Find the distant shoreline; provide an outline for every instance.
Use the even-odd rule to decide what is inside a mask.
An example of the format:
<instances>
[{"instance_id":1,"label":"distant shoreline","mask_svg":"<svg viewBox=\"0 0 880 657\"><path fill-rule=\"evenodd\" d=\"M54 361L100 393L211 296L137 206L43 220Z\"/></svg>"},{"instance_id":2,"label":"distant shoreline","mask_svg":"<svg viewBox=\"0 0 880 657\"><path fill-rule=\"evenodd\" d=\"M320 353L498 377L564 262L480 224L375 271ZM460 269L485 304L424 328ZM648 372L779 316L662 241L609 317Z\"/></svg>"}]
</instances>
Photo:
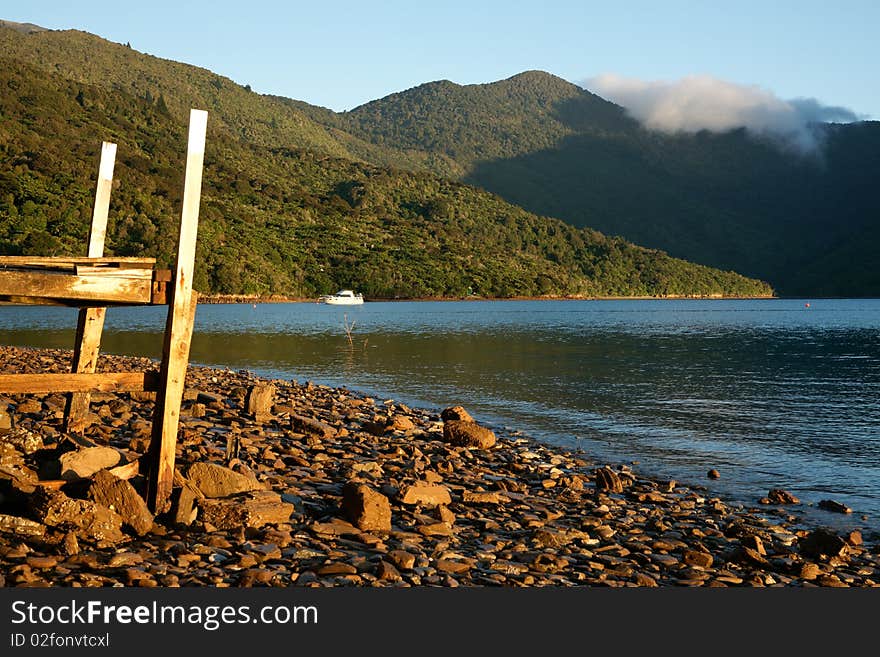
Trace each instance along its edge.
<instances>
[{"instance_id":1,"label":"distant shoreline","mask_svg":"<svg viewBox=\"0 0 880 657\"><path fill-rule=\"evenodd\" d=\"M671 295L665 296L536 296L490 297L473 296L465 297L426 297L366 298L364 302L410 302L475 301L548 301L651 300L749 300L780 299L776 296ZM199 295L199 303L206 304L289 303L320 303L317 298L308 298L279 295L262 296L258 295Z\"/></svg>"}]
</instances>

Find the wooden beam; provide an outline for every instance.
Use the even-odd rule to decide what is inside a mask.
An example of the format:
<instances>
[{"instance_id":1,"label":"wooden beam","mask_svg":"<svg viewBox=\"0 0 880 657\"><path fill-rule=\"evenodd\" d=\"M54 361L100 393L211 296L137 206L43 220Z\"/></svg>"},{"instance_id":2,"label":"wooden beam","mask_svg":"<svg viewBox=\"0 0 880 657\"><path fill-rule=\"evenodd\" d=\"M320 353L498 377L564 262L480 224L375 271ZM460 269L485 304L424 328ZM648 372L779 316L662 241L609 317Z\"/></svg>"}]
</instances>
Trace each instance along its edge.
<instances>
[{"instance_id":1,"label":"wooden beam","mask_svg":"<svg viewBox=\"0 0 880 657\"><path fill-rule=\"evenodd\" d=\"M191 110L181 220L174 279L169 286L169 306L160 376L161 380L153 422L150 449L150 475L148 480L147 501L149 507L155 514L167 509L173 483L175 452L179 420L179 413L188 362L190 344L198 295L192 288L207 121L207 111Z\"/></svg>"},{"instance_id":2,"label":"wooden beam","mask_svg":"<svg viewBox=\"0 0 880 657\"><path fill-rule=\"evenodd\" d=\"M27 374L0 374L0 393L9 394L47 394L69 392L90 392L158 391L160 379L157 371L151 370L144 372L103 373L49 373Z\"/></svg>"},{"instance_id":3,"label":"wooden beam","mask_svg":"<svg viewBox=\"0 0 880 657\"><path fill-rule=\"evenodd\" d=\"M197 303L198 292L190 291L190 303L183 307L178 303L170 303L166 327L156 404L154 408L151 438L148 455L149 461L149 472L146 501L152 513L161 513L166 509L172 489L179 416L186 375L192 331Z\"/></svg>"},{"instance_id":4,"label":"wooden beam","mask_svg":"<svg viewBox=\"0 0 880 657\"><path fill-rule=\"evenodd\" d=\"M99 173L87 254L89 258L103 258L116 151L116 144L103 141L99 169ZM79 309L74 353L71 371L79 373L91 373L96 371L100 345L106 312L105 306ZM63 431L68 432L80 432L84 427L84 420L88 412L91 396L89 392L73 392L67 395L63 421ZM75 265L76 274L80 275L91 272L99 266L95 263Z\"/></svg>"},{"instance_id":5,"label":"wooden beam","mask_svg":"<svg viewBox=\"0 0 880 657\"><path fill-rule=\"evenodd\" d=\"M5 256L0 256L0 270L11 268L31 268L75 270L76 266L93 266L118 267L126 269L152 269L156 262L156 258L124 257L50 257L28 256Z\"/></svg>"},{"instance_id":6,"label":"wooden beam","mask_svg":"<svg viewBox=\"0 0 880 657\"><path fill-rule=\"evenodd\" d=\"M28 271L4 271L0 277L0 297L33 297L82 302L87 302L78 305L143 304L151 304L152 290L152 275L144 276L141 270L128 270L132 275L122 275L117 272L109 276L98 272L91 272L80 275L50 272Z\"/></svg>"}]
</instances>

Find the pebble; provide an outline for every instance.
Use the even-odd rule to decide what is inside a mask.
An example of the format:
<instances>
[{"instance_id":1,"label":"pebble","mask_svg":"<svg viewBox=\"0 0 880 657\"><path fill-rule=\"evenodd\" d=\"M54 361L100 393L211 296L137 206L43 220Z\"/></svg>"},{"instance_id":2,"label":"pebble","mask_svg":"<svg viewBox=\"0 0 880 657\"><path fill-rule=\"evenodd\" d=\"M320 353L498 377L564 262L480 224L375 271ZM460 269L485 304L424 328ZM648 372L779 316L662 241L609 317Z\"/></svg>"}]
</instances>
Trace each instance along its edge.
<instances>
[{"instance_id":1,"label":"pebble","mask_svg":"<svg viewBox=\"0 0 880 657\"><path fill-rule=\"evenodd\" d=\"M184 475L197 463L214 464L210 475L223 476L223 488L196 466L197 483L212 495L223 495L241 487L266 489L265 504L289 504L292 514L266 514L270 521L261 526L219 529L198 519L188 526L168 523L161 516L143 536L127 534L119 544L97 542L85 533L6 519L3 526L33 528L31 533L0 532L0 570L7 586L46 584L70 586L353 586L714 586L877 586L880 558L859 531L808 533L784 515L769 521L755 510L729 505L702 489L690 489L676 482L647 480L630 466L598 467L576 454L530 441L512 431L496 430L491 448L443 443L439 414L354 396L348 391L287 381L262 381L250 373L189 367L178 466ZM93 439L102 445L129 455L135 439L148 437L154 397L149 394L107 394L94 401ZM16 428L41 438L43 450L5 449L4 458L36 473L43 455L59 448L57 400L36 396L11 411ZM354 513L362 528L348 521L343 508L343 484L353 479L388 499L391 529L373 530ZM32 350L0 346L0 367L5 371L30 371ZM146 359L102 356L98 365L124 372L155 366ZM69 368L69 352L39 350L62 370ZM463 408L450 407L449 422L474 422ZM250 411L246 406L247 391L264 390L266 398L258 403L252 391ZM780 492L772 491L767 500L792 503ZM227 447L238 450L227 459ZM0 506L0 515L14 511Z\"/></svg>"}]
</instances>

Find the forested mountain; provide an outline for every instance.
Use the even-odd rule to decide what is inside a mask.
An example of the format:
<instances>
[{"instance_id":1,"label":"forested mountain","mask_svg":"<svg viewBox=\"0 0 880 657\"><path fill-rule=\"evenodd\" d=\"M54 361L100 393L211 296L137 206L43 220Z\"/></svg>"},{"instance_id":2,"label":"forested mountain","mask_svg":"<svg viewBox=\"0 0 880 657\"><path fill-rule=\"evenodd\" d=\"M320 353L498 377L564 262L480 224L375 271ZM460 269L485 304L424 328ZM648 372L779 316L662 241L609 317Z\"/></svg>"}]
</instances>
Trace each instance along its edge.
<instances>
[{"instance_id":1,"label":"forested mountain","mask_svg":"<svg viewBox=\"0 0 880 657\"><path fill-rule=\"evenodd\" d=\"M880 197L872 191L880 175L880 122L815 126L818 148L807 152L738 129L723 134L665 135L643 129L619 107L545 72L531 71L495 83L462 86L446 81L422 85L331 117L313 114L317 121L343 128L356 136L387 148L423 149L452 158L462 168L461 179L494 192L523 208L665 250L679 257L764 278L785 294L880 295L880 273L865 263L879 260L880 243L874 238L880 230Z\"/></svg>"},{"instance_id":2,"label":"forested mountain","mask_svg":"<svg viewBox=\"0 0 880 657\"><path fill-rule=\"evenodd\" d=\"M461 86L448 81L432 82L338 113L297 100L262 95L207 70L153 57L83 32L0 29L0 53L51 75L144 102L180 122L192 106L208 109L214 126L253 148L300 150L384 168L434 174L486 189L535 214L560 218L574 226L591 228L698 262L763 278L783 294L880 295L880 273L869 264L877 260L880 200L870 186L880 173L880 124L873 122L817 127L821 148L806 154L739 131L671 136L645 130L616 105L548 73L529 71L495 83Z\"/></svg>"},{"instance_id":3,"label":"forested mountain","mask_svg":"<svg viewBox=\"0 0 880 657\"><path fill-rule=\"evenodd\" d=\"M242 138L240 126L223 117L223 105L210 115L198 246L195 286L203 292L277 294L311 297L343 287L353 287L372 297L567 295L770 294L768 285L733 274L698 266L585 229L577 229L555 219L537 217L480 189L427 174L388 169L310 149L267 144ZM119 143L107 243L108 252L118 255L153 255L170 265L178 228L186 126L160 88L150 94L132 93L123 87L97 86L0 56L0 252L48 255L84 253L100 142L107 139Z\"/></svg>"}]
</instances>

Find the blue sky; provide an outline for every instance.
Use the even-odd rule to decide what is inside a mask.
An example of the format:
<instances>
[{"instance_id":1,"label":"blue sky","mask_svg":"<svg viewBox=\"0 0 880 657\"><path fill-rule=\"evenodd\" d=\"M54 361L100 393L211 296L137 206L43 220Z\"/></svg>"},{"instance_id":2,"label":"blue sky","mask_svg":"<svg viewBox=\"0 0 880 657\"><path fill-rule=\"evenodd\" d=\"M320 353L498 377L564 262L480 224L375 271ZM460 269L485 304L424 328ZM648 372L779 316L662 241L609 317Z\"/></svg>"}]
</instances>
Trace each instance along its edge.
<instances>
[{"instance_id":1,"label":"blue sky","mask_svg":"<svg viewBox=\"0 0 880 657\"><path fill-rule=\"evenodd\" d=\"M424 3L413 0L380 2L215 1L85 2L31 0L27 2L0 0L0 18L37 24L54 29L78 28L157 56L203 66L263 93L274 93L341 110L432 80L447 79L463 84L495 81L529 69L542 69L577 83L607 73L643 80L672 80L699 73L742 85L756 85L784 99L813 96L824 104L848 107L862 117L880 119L880 40L876 35L880 21L880 0L703 2L671 0L652 2L546 0L542 2L458 0Z\"/></svg>"}]
</instances>

